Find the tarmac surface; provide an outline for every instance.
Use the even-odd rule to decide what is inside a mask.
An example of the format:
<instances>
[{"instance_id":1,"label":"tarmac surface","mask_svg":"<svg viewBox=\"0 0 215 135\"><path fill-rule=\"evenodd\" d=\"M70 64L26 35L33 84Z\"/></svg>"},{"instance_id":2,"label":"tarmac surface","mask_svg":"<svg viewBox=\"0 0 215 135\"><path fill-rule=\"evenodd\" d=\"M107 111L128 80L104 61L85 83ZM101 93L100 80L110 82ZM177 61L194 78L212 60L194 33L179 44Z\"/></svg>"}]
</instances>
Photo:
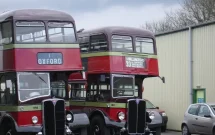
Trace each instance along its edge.
<instances>
[{"instance_id":1,"label":"tarmac surface","mask_svg":"<svg viewBox=\"0 0 215 135\"><path fill-rule=\"evenodd\" d=\"M160 134L163 135L182 135L182 133L181 132L169 131L168 130L165 132ZM191 134L194 135L199 135L197 134Z\"/></svg>"},{"instance_id":2,"label":"tarmac surface","mask_svg":"<svg viewBox=\"0 0 215 135\"><path fill-rule=\"evenodd\" d=\"M183 133L179 132L171 131L167 131L161 134L162 135L181 135Z\"/></svg>"}]
</instances>

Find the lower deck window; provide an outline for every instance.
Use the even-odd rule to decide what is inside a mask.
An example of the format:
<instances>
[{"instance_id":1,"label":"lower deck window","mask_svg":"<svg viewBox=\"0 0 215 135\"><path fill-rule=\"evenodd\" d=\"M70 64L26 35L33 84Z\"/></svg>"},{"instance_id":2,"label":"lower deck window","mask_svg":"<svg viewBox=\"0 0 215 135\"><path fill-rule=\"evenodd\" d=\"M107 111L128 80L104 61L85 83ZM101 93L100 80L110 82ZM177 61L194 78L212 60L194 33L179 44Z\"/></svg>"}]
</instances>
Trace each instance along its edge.
<instances>
[{"instance_id":1,"label":"lower deck window","mask_svg":"<svg viewBox=\"0 0 215 135\"><path fill-rule=\"evenodd\" d=\"M86 95L85 83L73 83L71 84L70 85L70 95L71 99L76 100L80 100L85 99Z\"/></svg>"},{"instance_id":2,"label":"lower deck window","mask_svg":"<svg viewBox=\"0 0 215 135\"><path fill-rule=\"evenodd\" d=\"M51 86L52 96L59 98L65 98L66 96L66 91L65 87L66 89L66 85L65 81L61 80L62 81L57 81L51 82Z\"/></svg>"}]
</instances>

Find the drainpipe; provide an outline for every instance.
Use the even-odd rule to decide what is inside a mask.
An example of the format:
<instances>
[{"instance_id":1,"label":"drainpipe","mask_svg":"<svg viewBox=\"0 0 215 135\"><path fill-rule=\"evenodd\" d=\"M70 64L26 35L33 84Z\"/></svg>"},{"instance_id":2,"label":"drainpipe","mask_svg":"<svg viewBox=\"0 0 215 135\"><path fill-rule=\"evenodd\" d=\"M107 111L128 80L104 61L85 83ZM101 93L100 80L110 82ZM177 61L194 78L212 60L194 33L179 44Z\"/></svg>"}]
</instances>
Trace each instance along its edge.
<instances>
[{"instance_id":1,"label":"drainpipe","mask_svg":"<svg viewBox=\"0 0 215 135\"><path fill-rule=\"evenodd\" d=\"M189 46L188 50L189 56L188 55L189 59L188 57L189 60L189 64L188 62L189 68L189 90L190 100L190 104L194 103L193 102L193 53L192 38L192 28L190 25L189 30Z\"/></svg>"}]
</instances>

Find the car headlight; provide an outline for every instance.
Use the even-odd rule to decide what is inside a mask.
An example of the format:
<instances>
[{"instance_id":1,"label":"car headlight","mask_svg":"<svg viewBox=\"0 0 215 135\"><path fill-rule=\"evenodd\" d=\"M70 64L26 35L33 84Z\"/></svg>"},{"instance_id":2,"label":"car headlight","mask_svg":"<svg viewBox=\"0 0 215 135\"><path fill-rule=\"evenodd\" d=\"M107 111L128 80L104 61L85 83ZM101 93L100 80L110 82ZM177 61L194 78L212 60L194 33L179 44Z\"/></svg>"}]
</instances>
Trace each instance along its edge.
<instances>
[{"instance_id":1,"label":"car headlight","mask_svg":"<svg viewBox=\"0 0 215 135\"><path fill-rule=\"evenodd\" d=\"M32 123L35 124L38 122L38 117L37 116L33 116L32 119Z\"/></svg>"},{"instance_id":2,"label":"car headlight","mask_svg":"<svg viewBox=\"0 0 215 135\"><path fill-rule=\"evenodd\" d=\"M66 117L67 121L71 121L73 117L72 114L71 115L70 113L66 115Z\"/></svg>"},{"instance_id":3,"label":"car headlight","mask_svg":"<svg viewBox=\"0 0 215 135\"><path fill-rule=\"evenodd\" d=\"M155 117L155 114L153 112L149 112L149 117L152 121Z\"/></svg>"},{"instance_id":4,"label":"car headlight","mask_svg":"<svg viewBox=\"0 0 215 135\"><path fill-rule=\"evenodd\" d=\"M125 118L125 114L123 112L119 112L118 115L118 119L120 120L124 120Z\"/></svg>"},{"instance_id":5,"label":"car headlight","mask_svg":"<svg viewBox=\"0 0 215 135\"><path fill-rule=\"evenodd\" d=\"M164 113L161 113L162 116L167 116L166 113L162 112Z\"/></svg>"}]
</instances>

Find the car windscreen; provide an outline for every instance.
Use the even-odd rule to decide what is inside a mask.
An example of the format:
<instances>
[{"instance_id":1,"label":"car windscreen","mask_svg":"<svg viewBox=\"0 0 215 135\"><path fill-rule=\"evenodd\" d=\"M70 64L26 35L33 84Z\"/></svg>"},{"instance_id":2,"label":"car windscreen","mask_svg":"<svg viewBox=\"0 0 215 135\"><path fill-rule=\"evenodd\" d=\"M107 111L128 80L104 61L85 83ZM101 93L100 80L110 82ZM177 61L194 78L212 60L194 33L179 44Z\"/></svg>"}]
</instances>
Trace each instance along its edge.
<instances>
[{"instance_id":1,"label":"car windscreen","mask_svg":"<svg viewBox=\"0 0 215 135\"><path fill-rule=\"evenodd\" d=\"M149 109L155 109L156 108L150 101L146 100L146 108Z\"/></svg>"},{"instance_id":2,"label":"car windscreen","mask_svg":"<svg viewBox=\"0 0 215 135\"><path fill-rule=\"evenodd\" d=\"M210 105L211 108L215 116L215 105Z\"/></svg>"}]
</instances>

